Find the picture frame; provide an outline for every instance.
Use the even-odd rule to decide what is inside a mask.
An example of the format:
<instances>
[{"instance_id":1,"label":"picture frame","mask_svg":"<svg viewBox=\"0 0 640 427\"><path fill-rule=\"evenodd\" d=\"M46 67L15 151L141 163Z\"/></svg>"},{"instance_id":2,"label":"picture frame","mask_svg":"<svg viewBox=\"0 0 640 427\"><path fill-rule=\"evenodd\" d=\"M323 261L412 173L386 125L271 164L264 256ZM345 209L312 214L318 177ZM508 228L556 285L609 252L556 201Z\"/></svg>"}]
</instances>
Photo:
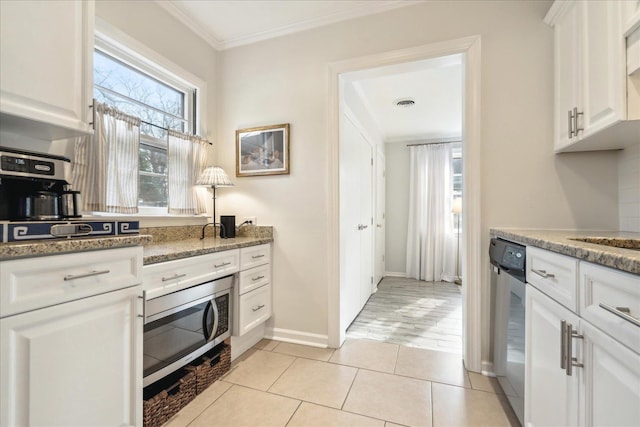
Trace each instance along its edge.
<instances>
[{"instance_id":1,"label":"picture frame","mask_svg":"<svg viewBox=\"0 0 640 427\"><path fill-rule=\"evenodd\" d=\"M290 169L289 152L289 123L236 130L236 177L289 174Z\"/></svg>"}]
</instances>

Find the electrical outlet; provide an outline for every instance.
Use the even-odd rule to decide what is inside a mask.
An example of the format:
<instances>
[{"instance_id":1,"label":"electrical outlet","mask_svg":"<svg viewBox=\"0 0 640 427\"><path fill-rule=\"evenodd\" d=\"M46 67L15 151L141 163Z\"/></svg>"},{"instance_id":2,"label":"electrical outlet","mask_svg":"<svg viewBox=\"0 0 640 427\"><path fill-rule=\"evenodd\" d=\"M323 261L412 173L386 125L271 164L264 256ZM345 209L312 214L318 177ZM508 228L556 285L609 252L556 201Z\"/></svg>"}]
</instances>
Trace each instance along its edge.
<instances>
[{"instance_id":1,"label":"electrical outlet","mask_svg":"<svg viewBox=\"0 0 640 427\"><path fill-rule=\"evenodd\" d=\"M243 220L243 222L251 221L251 224L255 226L256 224L257 226L257 218L255 217L244 217Z\"/></svg>"}]
</instances>

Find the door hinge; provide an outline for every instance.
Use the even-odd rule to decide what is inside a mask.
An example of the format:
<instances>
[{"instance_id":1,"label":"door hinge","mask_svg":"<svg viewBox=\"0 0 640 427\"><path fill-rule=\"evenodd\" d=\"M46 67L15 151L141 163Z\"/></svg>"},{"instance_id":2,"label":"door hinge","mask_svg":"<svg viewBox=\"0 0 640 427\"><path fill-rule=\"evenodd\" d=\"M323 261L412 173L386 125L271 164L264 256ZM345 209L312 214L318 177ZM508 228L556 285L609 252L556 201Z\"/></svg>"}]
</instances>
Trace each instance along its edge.
<instances>
[{"instance_id":1,"label":"door hinge","mask_svg":"<svg viewBox=\"0 0 640 427\"><path fill-rule=\"evenodd\" d=\"M371 276L370 280L371 278L371 284L373 284L373 276Z\"/></svg>"},{"instance_id":2,"label":"door hinge","mask_svg":"<svg viewBox=\"0 0 640 427\"><path fill-rule=\"evenodd\" d=\"M374 160L375 159L371 158L371 163L372 167L374 164Z\"/></svg>"}]
</instances>

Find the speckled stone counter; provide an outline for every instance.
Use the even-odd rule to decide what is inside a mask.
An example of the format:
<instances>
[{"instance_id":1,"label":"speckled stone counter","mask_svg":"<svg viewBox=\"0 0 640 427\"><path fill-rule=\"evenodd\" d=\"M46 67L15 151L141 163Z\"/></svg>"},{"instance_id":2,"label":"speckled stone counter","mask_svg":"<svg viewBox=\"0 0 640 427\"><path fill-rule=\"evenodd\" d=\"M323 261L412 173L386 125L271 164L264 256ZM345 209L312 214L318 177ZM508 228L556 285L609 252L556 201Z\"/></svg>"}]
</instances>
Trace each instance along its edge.
<instances>
[{"instance_id":1,"label":"speckled stone counter","mask_svg":"<svg viewBox=\"0 0 640 427\"><path fill-rule=\"evenodd\" d=\"M205 237L204 241L198 238L172 241L146 245L143 249L144 255L143 264L146 265L194 256L251 246L273 242L273 237L238 237L231 239L225 239L209 237Z\"/></svg>"},{"instance_id":2,"label":"speckled stone counter","mask_svg":"<svg viewBox=\"0 0 640 427\"><path fill-rule=\"evenodd\" d=\"M0 243L0 260L7 260L15 258L32 257L37 256L96 250L117 248L131 246L145 245L151 242L152 237L148 235L134 235L130 236L102 237L42 240L24 242L4 243Z\"/></svg>"},{"instance_id":3,"label":"speckled stone counter","mask_svg":"<svg viewBox=\"0 0 640 427\"><path fill-rule=\"evenodd\" d=\"M573 240L571 239L592 238L605 238L611 240L617 240L621 246L634 247L638 244L635 240L640 240L640 233L603 231L540 230L505 229L493 227L490 231L491 235L520 243L529 246L536 247L616 269L640 275L640 250L614 247L588 242Z\"/></svg>"}]
</instances>

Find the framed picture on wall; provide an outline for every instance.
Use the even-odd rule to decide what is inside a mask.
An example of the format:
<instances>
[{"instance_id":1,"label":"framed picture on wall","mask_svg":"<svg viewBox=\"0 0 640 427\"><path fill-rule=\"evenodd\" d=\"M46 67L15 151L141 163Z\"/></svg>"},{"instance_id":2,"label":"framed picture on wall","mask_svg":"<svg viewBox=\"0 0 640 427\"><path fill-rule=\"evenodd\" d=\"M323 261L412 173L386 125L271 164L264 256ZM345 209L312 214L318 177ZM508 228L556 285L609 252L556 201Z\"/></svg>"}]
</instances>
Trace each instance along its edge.
<instances>
[{"instance_id":1,"label":"framed picture on wall","mask_svg":"<svg viewBox=\"0 0 640 427\"><path fill-rule=\"evenodd\" d=\"M236 177L268 175L289 174L289 124L283 124L236 130Z\"/></svg>"}]
</instances>

